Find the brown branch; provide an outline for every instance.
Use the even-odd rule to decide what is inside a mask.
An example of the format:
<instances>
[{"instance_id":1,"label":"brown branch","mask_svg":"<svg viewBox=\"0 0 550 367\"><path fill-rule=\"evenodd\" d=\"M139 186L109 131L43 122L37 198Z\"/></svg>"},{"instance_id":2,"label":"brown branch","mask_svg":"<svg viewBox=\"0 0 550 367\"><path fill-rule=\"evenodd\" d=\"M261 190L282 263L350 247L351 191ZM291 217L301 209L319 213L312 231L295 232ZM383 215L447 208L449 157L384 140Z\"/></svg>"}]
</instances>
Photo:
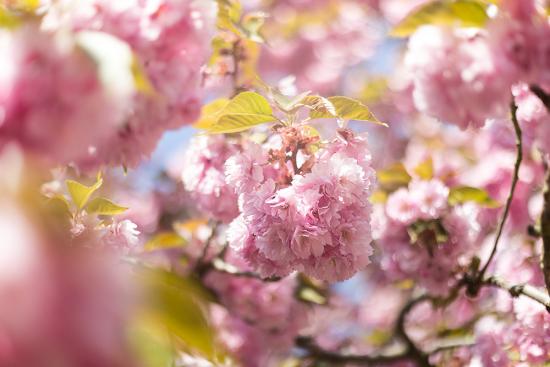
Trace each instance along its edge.
<instances>
[{"instance_id":1,"label":"brown branch","mask_svg":"<svg viewBox=\"0 0 550 367\"><path fill-rule=\"evenodd\" d=\"M407 334L405 325L407 316L414 308L417 305L424 302L434 300L431 296L425 294L411 299L402 309L398 317L396 325L395 334L405 342L407 349L407 353L412 359L416 361L418 366L425 367L430 367L429 356L416 346L416 345Z\"/></svg>"},{"instance_id":2,"label":"brown branch","mask_svg":"<svg viewBox=\"0 0 550 367\"><path fill-rule=\"evenodd\" d=\"M366 355L342 354L325 350L318 346L311 338L305 337L298 337L295 341L295 345L308 351L308 357L309 357L315 360L329 362L333 365L339 365L349 363L359 364L367 366L377 364L375 365L391 364L400 361L406 360L410 358L406 350L401 353L390 355Z\"/></svg>"},{"instance_id":3,"label":"brown branch","mask_svg":"<svg viewBox=\"0 0 550 367\"><path fill-rule=\"evenodd\" d=\"M544 200L544 204L540 219L540 234L542 238L543 245L542 262L543 273L548 294L550 295L550 170L547 174L545 181L545 187L543 196ZM550 95L547 93L540 87L536 85L531 85L530 90L539 98L546 108L549 114L550 112Z\"/></svg>"},{"instance_id":4,"label":"brown branch","mask_svg":"<svg viewBox=\"0 0 550 367\"><path fill-rule=\"evenodd\" d=\"M537 85L530 85L530 91L538 97L545 106L548 111L550 112L550 94L546 93L542 88Z\"/></svg>"},{"instance_id":5,"label":"brown branch","mask_svg":"<svg viewBox=\"0 0 550 367\"><path fill-rule=\"evenodd\" d=\"M495 276L491 276L483 281L483 284L503 289L509 292L512 297L518 297L522 295L531 299L537 302L546 307L546 308L550 313L550 296L539 290L539 289L528 284L513 285Z\"/></svg>"},{"instance_id":6,"label":"brown branch","mask_svg":"<svg viewBox=\"0 0 550 367\"><path fill-rule=\"evenodd\" d=\"M211 232L209 236L206 240L200 256L198 260L197 261L197 266L201 266L205 262L206 258L208 255L208 251L210 247L212 242L216 235L218 227L220 223L219 222L215 222L212 226Z\"/></svg>"},{"instance_id":7,"label":"brown branch","mask_svg":"<svg viewBox=\"0 0 550 367\"><path fill-rule=\"evenodd\" d=\"M241 271L236 267L222 260L223 259L215 258L211 263L211 269L220 272L234 276L252 278L260 280L264 282L276 282L281 280L281 277L273 277L263 278L258 274L253 272L247 271Z\"/></svg>"},{"instance_id":8,"label":"brown branch","mask_svg":"<svg viewBox=\"0 0 550 367\"><path fill-rule=\"evenodd\" d=\"M418 367L431 367L429 360L429 355L416 346L416 345L408 335L406 331L405 324L407 316L418 304L428 301L434 301L437 299L429 295L423 295L413 298L403 306L399 314L395 329L395 336L403 341L405 347L403 351L395 354L365 355L342 354L325 350L315 344L311 338L303 337L296 338L296 345L304 349L309 353L308 357L319 360L332 363L334 365L349 363L364 365L378 365L391 364L400 361L407 360L414 361Z\"/></svg>"},{"instance_id":9,"label":"brown branch","mask_svg":"<svg viewBox=\"0 0 550 367\"><path fill-rule=\"evenodd\" d=\"M543 193L544 203L543 210L541 214L540 221L540 232L543 244L542 255L542 268L547 291L550 296L550 171L548 171L546 176L544 194Z\"/></svg>"},{"instance_id":10,"label":"brown branch","mask_svg":"<svg viewBox=\"0 0 550 367\"><path fill-rule=\"evenodd\" d=\"M509 194L507 199L502 217L498 227L497 232L491 253L487 261L479 273L478 279L481 280L495 255L497 250L499 241L503 232L503 229L509 214L514 194L519 178L519 171L523 157L522 132L517 117L517 105L513 97L510 105L511 117L516 137L516 148L517 152L512 181ZM480 287L473 289L473 294L476 294Z\"/></svg>"}]
</instances>

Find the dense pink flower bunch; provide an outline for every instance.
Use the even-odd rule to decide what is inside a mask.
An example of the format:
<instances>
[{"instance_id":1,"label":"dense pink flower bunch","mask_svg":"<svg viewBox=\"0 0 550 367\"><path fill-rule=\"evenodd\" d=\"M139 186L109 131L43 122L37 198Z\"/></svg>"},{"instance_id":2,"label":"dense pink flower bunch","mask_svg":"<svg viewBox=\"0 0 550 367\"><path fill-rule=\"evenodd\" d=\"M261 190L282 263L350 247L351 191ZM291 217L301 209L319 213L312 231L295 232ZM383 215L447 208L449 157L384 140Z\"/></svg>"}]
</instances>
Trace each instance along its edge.
<instances>
[{"instance_id":1,"label":"dense pink flower bunch","mask_svg":"<svg viewBox=\"0 0 550 367\"><path fill-rule=\"evenodd\" d=\"M546 366L550 358L550 169L550 21L547 0L462 1L392 0L9 0L0 3L0 204L0 367L313 366L345 365L424 366Z\"/></svg>"},{"instance_id":2,"label":"dense pink flower bunch","mask_svg":"<svg viewBox=\"0 0 550 367\"><path fill-rule=\"evenodd\" d=\"M340 0L335 2L323 1L276 1L271 11L273 15L273 23L271 27L278 31L282 27L288 27L292 30L292 24L303 15L306 8L312 14L304 20L304 26L294 30L291 36L281 37L280 32L274 33L270 40L272 46L264 48L259 61L259 66L262 76L268 80L275 82L289 75L295 76L298 89L304 90L313 90L320 93L329 93L337 88L341 81L343 72L347 67L355 65L369 58L373 53L378 40L377 30L374 25L364 21L369 15L368 9L358 0ZM296 14L294 7L305 10ZM348 47L340 47L344 43Z\"/></svg>"},{"instance_id":3,"label":"dense pink flower bunch","mask_svg":"<svg viewBox=\"0 0 550 367\"><path fill-rule=\"evenodd\" d=\"M487 35L484 31L457 30L433 26L423 26L410 39L405 63L412 76L414 88L413 93L415 104L418 110L447 122L452 122L464 129L470 126L478 128L482 126L487 118L505 115L508 109L510 81L506 79L507 74L503 74L499 59L492 55Z\"/></svg>"},{"instance_id":4,"label":"dense pink flower bunch","mask_svg":"<svg viewBox=\"0 0 550 367\"><path fill-rule=\"evenodd\" d=\"M443 295L456 281L454 276L462 267L467 265L473 253L476 249L475 242L479 227L476 221L477 209L475 205L467 203L463 205L451 206L448 203L449 188L436 178L429 181L416 180L411 182L407 188L400 188L389 196L384 209L380 208L375 212L378 215L375 240L379 243L382 251L381 266L394 280L413 279L432 292Z\"/></svg>"},{"instance_id":5,"label":"dense pink flower bunch","mask_svg":"<svg viewBox=\"0 0 550 367\"><path fill-rule=\"evenodd\" d=\"M549 344L550 340L550 317L547 311L539 305L524 299L516 299L513 305L513 320L511 326L506 327L501 324L490 323L484 326L480 332L475 350L485 365L490 366L531 366L542 365L547 362L550 354Z\"/></svg>"},{"instance_id":6,"label":"dense pink flower bunch","mask_svg":"<svg viewBox=\"0 0 550 367\"><path fill-rule=\"evenodd\" d=\"M67 163L73 161L86 168L105 163L132 166L151 153L163 131L193 122L200 112L200 69L208 55L207 43L212 31L214 6L212 2L202 3L189 0L176 0L144 3L137 1L114 2L98 0L82 2L57 2L48 6L41 26L24 26L12 32L2 32L2 53L16 56L3 62L1 79L3 83L0 98L2 126L0 141L19 141L24 147L41 154L46 153L55 162ZM100 52L112 52L113 41L107 42L104 33L119 40L116 47L130 52L126 73L136 80L116 80L124 70L109 74L109 80L101 80L102 65L95 55L87 55L80 42L91 32L100 32L101 36L91 39L92 47ZM115 91L111 90L116 83L125 85ZM67 35L67 28L73 32Z\"/></svg>"},{"instance_id":7,"label":"dense pink flower bunch","mask_svg":"<svg viewBox=\"0 0 550 367\"><path fill-rule=\"evenodd\" d=\"M183 162L183 170L181 176L186 190L191 191L191 197L195 200L200 210L210 215L215 219L224 222L229 222L238 215L237 200L237 196L233 188L226 184L225 179L224 164L230 157L238 152L237 146L230 143L220 135L202 136L194 138L185 154Z\"/></svg>"},{"instance_id":8,"label":"dense pink flower bunch","mask_svg":"<svg viewBox=\"0 0 550 367\"><path fill-rule=\"evenodd\" d=\"M545 87L548 83L548 57L550 24L534 0L521 1L517 0L504 1L496 17L490 20L487 29L460 29L435 26L424 26L419 28L410 39L405 61L413 79L413 93L416 107L420 111L444 121L453 123L464 129L470 126L476 128L482 127L488 118L504 117L509 103L512 85L518 82L536 82Z\"/></svg>"},{"instance_id":9,"label":"dense pink flower bunch","mask_svg":"<svg viewBox=\"0 0 550 367\"><path fill-rule=\"evenodd\" d=\"M102 253L75 247L67 248L65 243L52 242L42 234L20 207L6 201L1 205L0 226L1 239L0 254L2 269L0 277L0 366L37 366L54 363L70 366L132 366L133 359L122 330L130 315L131 296L126 269L120 267L110 253Z\"/></svg>"},{"instance_id":10,"label":"dense pink flower bunch","mask_svg":"<svg viewBox=\"0 0 550 367\"><path fill-rule=\"evenodd\" d=\"M366 140L344 129L338 137L317 152L310 172L294 175L290 183L279 182L273 176L266 152L256 145L227 161L228 182L236 187L241 205L241 214L230 226L228 234L230 245L264 276L284 276L296 269L316 278L328 281L337 281L347 279L369 263L371 234L370 225L371 206L368 200L374 181L374 172L370 166L370 156Z\"/></svg>"},{"instance_id":11,"label":"dense pink flower bunch","mask_svg":"<svg viewBox=\"0 0 550 367\"><path fill-rule=\"evenodd\" d=\"M11 32L0 30L0 54L8 56L2 58L0 69L0 148L13 141L18 142L24 149L50 161L66 163L88 156L90 148L101 143L115 131L123 116L125 101L110 94L100 80L95 63L78 46L74 38L52 33L40 32L38 24L27 24Z\"/></svg>"}]
</instances>

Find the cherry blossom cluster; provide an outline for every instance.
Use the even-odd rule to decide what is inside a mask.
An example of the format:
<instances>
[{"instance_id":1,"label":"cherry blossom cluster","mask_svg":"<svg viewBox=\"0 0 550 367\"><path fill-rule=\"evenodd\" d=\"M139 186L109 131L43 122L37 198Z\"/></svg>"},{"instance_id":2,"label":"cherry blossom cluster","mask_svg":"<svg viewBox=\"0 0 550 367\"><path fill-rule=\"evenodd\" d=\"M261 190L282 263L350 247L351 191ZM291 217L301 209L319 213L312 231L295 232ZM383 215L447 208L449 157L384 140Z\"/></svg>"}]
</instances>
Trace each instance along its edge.
<instances>
[{"instance_id":1,"label":"cherry blossom cluster","mask_svg":"<svg viewBox=\"0 0 550 367\"><path fill-rule=\"evenodd\" d=\"M1 118L0 143L4 145L12 141L19 143L27 150L53 163L76 163L84 168L107 164L134 166L151 153L163 131L193 122L200 112L200 69L208 55L207 44L212 31L215 8L214 3L185 0L150 2L145 7L138 1L115 2L96 0L90 1L62 1L44 5L45 9L33 22L26 22L12 30L2 30L0 37L1 54L13 56L2 60L0 103Z\"/></svg>"}]
</instances>

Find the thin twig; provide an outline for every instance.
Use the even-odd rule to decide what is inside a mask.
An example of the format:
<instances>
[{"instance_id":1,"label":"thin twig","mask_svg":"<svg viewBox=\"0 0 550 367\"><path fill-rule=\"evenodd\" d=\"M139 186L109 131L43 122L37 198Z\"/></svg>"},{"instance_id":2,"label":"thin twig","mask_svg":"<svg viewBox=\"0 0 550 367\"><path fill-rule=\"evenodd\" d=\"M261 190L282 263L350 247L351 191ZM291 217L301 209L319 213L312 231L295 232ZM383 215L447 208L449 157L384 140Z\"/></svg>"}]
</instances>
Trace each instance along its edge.
<instances>
[{"instance_id":1,"label":"thin twig","mask_svg":"<svg viewBox=\"0 0 550 367\"><path fill-rule=\"evenodd\" d=\"M478 279L481 280L495 255L497 250L499 241L503 232L504 226L508 217L515 191L519 178L519 171L523 157L522 132L517 117L517 111L518 107L513 97L510 105L511 117L516 137L516 147L517 153L510 190L502 217L498 227L497 234L489 258L479 273Z\"/></svg>"},{"instance_id":2,"label":"thin twig","mask_svg":"<svg viewBox=\"0 0 550 367\"><path fill-rule=\"evenodd\" d=\"M214 222L212 226L212 228L211 232L209 236L206 240L200 256L198 260L197 261L197 265L199 266L205 262L207 255L208 257L208 252L212 242L216 235L219 224L219 222Z\"/></svg>"},{"instance_id":3,"label":"thin twig","mask_svg":"<svg viewBox=\"0 0 550 367\"><path fill-rule=\"evenodd\" d=\"M530 91L538 97L545 106L548 111L550 112L550 95L543 90L542 88L537 85L530 85Z\"/></svg>"},{"instance_id":4,"label":"thin twig","mask_svg":"<svg viewBox=\"0 0 550 367\"><path fill-rule=\"evenodd\" d=\"M213 269L219 272L222 272L233 276L242 277L252 278L260 280L264 282L276 282L281 280L281 277L271 277L263 278L258 274L253 272L247 271L241 271L236 267L223 261L222 259L216 258L211 263Z\"/></svg>"},{"instance_id":5,"label":"thin twig","mask_svg":"<svg viewBox=\"0 0 550 367\"><path fill-rule=\"evenodd\" d=\"M550 296L550 171L548 171L546 175L545 186L543 196L543 209L540 218L540 232L543 244L542 249L542 268L547 291Z\"/></svg>"}]
</instances>

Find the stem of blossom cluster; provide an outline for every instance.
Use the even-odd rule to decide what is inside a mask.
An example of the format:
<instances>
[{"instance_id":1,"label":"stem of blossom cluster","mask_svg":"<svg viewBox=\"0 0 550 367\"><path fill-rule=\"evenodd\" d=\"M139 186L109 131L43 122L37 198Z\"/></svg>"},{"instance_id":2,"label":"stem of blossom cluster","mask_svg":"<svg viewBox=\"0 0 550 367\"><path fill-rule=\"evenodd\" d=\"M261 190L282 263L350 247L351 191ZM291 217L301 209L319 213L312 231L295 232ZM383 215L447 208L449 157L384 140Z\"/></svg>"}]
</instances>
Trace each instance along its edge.
<instances>
[{"instance_id":1,"label":"stem of blossom cluster","mask_svg":"<svg viewBox=\"0 0 550 367\"><path fill-rule=\"evenodd\" d=\"M479 273L478 278L479 280L483 279L485 273L496 253L498 246L511 206L515 191L519 178L519 171L523 157L522 132L517 117L517 111L518 107L513 97L510 105L511 117L516 137L516 148L517 152L512 181L509 194L505 206L504 212L498 227L497 232L491 253L487 261ZM478 287L471 293L476 294L480 287Z\"/></svg>"}]
</instances>

